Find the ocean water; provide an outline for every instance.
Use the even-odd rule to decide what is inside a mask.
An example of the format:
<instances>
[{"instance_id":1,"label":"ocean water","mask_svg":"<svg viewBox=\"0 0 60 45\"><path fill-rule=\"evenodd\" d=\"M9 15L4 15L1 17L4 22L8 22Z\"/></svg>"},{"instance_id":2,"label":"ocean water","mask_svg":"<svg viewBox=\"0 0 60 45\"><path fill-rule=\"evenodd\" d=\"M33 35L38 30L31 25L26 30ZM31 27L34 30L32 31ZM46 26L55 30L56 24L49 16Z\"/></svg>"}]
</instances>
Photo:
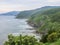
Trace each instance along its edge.
<instances>
[{"instance_id":1,"label":"ocean water","mask_svg":"<svg viewBox=\"0 0 60 45\"><path fill-rule=\"evenodd\" d=\"M26 21L28 19L15 19L15 16L0 16L0 45L3 45L4 42L7 38L8 34L19 35L19 34L26 35L35 35L36 37L36 34L32 33L36 30L29 30L29 28L33 28L32 27L28 25Z\"/></svg>"}]
</instances>

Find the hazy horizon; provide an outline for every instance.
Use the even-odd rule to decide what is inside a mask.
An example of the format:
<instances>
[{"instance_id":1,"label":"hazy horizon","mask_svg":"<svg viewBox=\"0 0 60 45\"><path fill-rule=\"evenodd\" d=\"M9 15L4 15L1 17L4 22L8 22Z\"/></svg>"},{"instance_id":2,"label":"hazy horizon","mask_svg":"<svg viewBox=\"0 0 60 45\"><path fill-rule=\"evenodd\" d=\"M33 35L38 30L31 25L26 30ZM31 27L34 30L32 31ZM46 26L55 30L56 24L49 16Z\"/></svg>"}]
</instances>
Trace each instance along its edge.
<instances>
[{"instance_id":1,"label":"hazy horizon","mask_svg":"<svg viewBox=\"0 0 60 45\"><path fill-rule=\"evenodd\" d=\"M60 6L60 0L24 0L26 1L22 0L0 0L0 13L3 13L11 11L21 11L26 10L30 10L43 7L46 6Z\"/></svg>"}]
</instances>

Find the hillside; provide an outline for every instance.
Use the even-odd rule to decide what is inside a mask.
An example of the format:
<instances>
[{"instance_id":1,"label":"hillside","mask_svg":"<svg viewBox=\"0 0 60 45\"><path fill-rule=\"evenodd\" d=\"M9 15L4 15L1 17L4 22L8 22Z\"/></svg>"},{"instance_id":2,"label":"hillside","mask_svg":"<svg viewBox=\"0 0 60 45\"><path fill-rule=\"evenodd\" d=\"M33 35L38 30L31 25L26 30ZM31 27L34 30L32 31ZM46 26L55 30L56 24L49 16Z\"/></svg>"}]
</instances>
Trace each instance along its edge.
<instances>
[{"instance_id":1,"label":"hillside","mask_svg":"<svg viewBox=\"0 0 60 45\"><path fill-rule=\"evenodd\" d=\"M29 24L35 28L37 33L43 34L42 37L42 39L40 41L44 43L48 42L52 43L50 42L55 42L56 41L60 39L59 34L60 36L60 8L55 8L47 10L46 10L42 12L42 13L37 15L36 13L36 16L32 16L28 21L28 25ZM56 43L54 43L54 44L55 44Z\"/></svg>"},{"instance_id":2,"label":"hillside","mask_svg":"<svg viewBox=\"0 0 60 45\"><path fill-rule=\"evenodd\" d=\"M15 17L18 18L25 18L30 17L32 12L34 11L30 10L32 11L28 10L30 11L22 11Z\"/></svg>"},{"instance_id":3,"label":"hillside","mask_svg":"<svg viewBox=\"0 0 60 45\"><path fill-rule=\"evenodd\" d=\"M31 16L29 20L27 21L30 22L32 23L33 26L33 24L37 27L41 26L44 22L45 24L45 21L49 21L50 20L52 22L60 22L60 8L53 8L55 9L51 9L44 11L41 13L35 16ZM41 24L40 25L40 23L41 23Z\"/></svg>"},{"instance_id":4,"label":"hillside","mask_svg":"<svg viewBox=\"0 0 60 45\"><path fill-rule=\"evenodd\" d=\"M46 7L39 8L32 10L22 11L15 17L18 18L28 18L32 16L33 14L33 16L36 15L41 14L43 11L48 10L54 8L59 8L60 6L44 6Z\"/></svg>"}]
</instances>

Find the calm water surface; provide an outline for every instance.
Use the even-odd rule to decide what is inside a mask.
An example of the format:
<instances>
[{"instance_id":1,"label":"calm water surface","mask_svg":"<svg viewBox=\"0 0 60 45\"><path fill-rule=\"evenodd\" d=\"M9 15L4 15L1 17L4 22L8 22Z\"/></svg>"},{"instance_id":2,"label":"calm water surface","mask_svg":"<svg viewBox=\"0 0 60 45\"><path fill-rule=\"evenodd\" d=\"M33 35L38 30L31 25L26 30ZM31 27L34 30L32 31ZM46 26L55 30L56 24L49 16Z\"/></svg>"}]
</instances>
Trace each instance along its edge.
<instances>
[{"instance_id":1,"label":"calm water surface","mask_svg":"<svg viewBox=\"0 0 60 45\"><path fill-rule=\"evenodd\" d=\"M3 42L7 39L7 35L12 33L12 34L16 35L21 34L30 34L34 35L32 32L36 31L34 30L27 30L27 28L33 28L29 26L26 21L28 19L15 19L15 17L13 16L0 16L0 45L3 45Z\"/></svg>"}]
</instances>

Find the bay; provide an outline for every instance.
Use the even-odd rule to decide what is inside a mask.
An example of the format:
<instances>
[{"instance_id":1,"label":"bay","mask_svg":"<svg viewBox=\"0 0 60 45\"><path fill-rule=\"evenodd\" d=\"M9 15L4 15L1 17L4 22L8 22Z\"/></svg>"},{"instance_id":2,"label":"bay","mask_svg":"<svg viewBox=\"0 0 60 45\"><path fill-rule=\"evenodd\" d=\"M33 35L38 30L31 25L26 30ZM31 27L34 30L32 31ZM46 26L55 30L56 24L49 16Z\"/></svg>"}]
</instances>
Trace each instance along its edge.
<instances>
[{"instance_id":1,"label":"bay","mask_svg":"<svg viewBox=\"0 0 60 45\"><path fill-rule=\"evenodd\" d=\"M26 21L28 20L26 19L15 19L15 16L0 16L0 45L3 45L4 42L7 38L8 34L19 35L19 34L26 35L35 35L36 37L36 34L32 32L36 31L34 30L29 30L29 28L33 28L32 27L28 25Z\"/></svg>"}]
</instances>

